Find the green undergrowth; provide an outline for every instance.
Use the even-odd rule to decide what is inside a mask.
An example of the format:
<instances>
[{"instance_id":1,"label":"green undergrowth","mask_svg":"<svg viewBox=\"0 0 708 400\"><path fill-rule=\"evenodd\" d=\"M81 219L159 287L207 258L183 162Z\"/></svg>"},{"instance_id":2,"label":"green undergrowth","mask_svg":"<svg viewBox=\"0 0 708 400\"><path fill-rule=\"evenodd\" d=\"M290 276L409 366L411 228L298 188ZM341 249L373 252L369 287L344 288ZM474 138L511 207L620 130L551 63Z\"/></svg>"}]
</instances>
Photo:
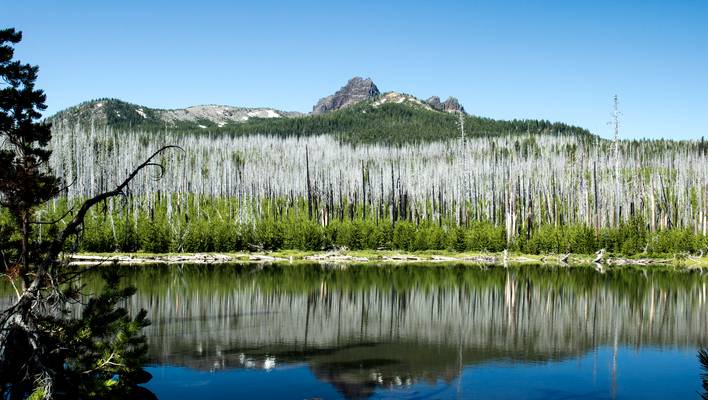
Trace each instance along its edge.
<instances>
[{"instance_id":1,"label":"green undergrowth","mask_svg":"<svg viewBox=\"0 0 708 400\"><path fill-rule=\"evenodd\" d=\"M512 253L535 255L562 254L568 253L590 255L604 248L609 256L632 258L646 257L686 259L708 250L708 237L684 228L650 231L648 224L640 218L632 218L616 227L598 229L581 225L540 225L528 232L518 232L508 235L502 223L487 221L468 221L460 225L452 218L412 220L380 218L360 208L333 219L326 225L309 218L306 203L291 204L288 213L276 202L260 204L260 216L243 217L233 200L225 199L197 200L191 197L188 203L171 205L171 212L164 199L144 208L129 201L127 206L115 205L112 211L106 208L89 212L80 240L70 244L67 250L100 253L191 253L214 252L230 253L245 252L282 252L286 255L296 255L300 252L318 252L345 249L355 252L378 254L383 251L425 254L498 253L506 250ZM60 217L68 206L63 200L41 212L37 219L50 220ZM0 233L11 230L13 222L6 212L0 211ZM54 233L40 226L35 231L38 240L46 240Z\"/></svg>"}]
</instances>

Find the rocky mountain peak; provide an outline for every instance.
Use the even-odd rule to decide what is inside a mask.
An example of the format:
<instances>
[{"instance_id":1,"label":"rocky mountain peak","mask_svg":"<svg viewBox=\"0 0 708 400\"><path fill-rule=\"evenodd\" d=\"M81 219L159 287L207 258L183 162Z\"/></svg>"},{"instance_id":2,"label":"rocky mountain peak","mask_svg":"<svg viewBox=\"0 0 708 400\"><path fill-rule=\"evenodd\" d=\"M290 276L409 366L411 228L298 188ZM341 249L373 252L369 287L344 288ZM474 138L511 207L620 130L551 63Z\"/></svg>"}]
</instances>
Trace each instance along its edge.
<instances>
[{"instance_id":1,"label":"rocky mountain peak","mask_svg":"<svg viewBox=\"0 0 708 400\"><path fill-rule=\"evenodd\" d=\"M432 96L425 101L425 102L434 109L439 111L443 111L443 106L441 100L438 96Z\"/></svg>"},{"instance_id":2,"label":"rocky mountain peak","mask_svg":"<svg viewBox=\"0 0 708 400\"><path fill-rule=\"evenodd\" d=\"M460 112L464 113L465 112L464 108L455 97L449 97L442 103L442 107L443 111L450 112Z\"/></svg>"},{"instance_id":3,"label":"rocky mountain peak","mask_svg":"<svg viewBox=\"0 0 708 400\"><path fill-rule=\"evenodd\" d=\"M381 93L370 78L354 77L348 81L346 85L332 95L322 98L318 102L313 108L313 114L319 114L340 109L377 96Z\"/></svg>"}]
</instances>

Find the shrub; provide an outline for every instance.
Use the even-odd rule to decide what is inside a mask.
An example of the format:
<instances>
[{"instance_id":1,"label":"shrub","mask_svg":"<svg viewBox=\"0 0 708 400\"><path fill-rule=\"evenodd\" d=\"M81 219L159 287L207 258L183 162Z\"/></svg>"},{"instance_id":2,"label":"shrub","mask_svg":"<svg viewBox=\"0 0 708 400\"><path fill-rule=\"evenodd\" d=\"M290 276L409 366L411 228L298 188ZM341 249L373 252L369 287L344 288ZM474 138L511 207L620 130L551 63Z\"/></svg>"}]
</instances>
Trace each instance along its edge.
<instances>
[{"instance_id":1,"label":"shrub","mask_svg":"<svg viewBox=\"0 0 708 400\"><path fill-rule=\"evenodd\" d=\"M398 221L395 225L393 232L393 241L392 239L393 248L403 250L412 250L414 246L415 242L416 230L415 224L407 221Z\"/></svg>"},{"instance_id":2,"label":"shrub","mask_svg":"<svg viewBox=\"0 0 708 400\"><path fill-rule=\"evenodd\" d=\"M467 231L466 235L465 246L467 250L478 251L489 251L496 252L503 251L506 247L506 236L504 228L495 226L493 224L486 222L476 222Z\"/></svg>"}]
</instances>

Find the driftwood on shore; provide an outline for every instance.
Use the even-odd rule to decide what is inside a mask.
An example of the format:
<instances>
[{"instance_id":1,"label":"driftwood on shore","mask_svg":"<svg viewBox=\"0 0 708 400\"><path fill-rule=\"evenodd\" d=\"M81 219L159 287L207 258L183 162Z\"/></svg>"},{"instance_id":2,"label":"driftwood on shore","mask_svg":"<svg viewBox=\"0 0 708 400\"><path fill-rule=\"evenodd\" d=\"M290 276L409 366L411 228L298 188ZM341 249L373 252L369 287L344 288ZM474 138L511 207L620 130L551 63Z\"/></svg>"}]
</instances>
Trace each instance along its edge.
<instances>
[{"instance_id":1,"label":"driftwood on shore","mask_svg":"<svg viewBox=\"0 0 708 400\"><path fill-rule=\"evenodd\" d=\"M324 254L318 254L306 256L303 257L303 260L321 262L369 262L369 258L365 257L360 257L335 253L326 253Z\"/></svg>"},{"instance_id":2,"label":"driftwood on shore","mask_svg":"<svg viewBox=\"0 0 708 400\"><path fill-rule=\"evenodd\" d=\"M240 260L236 257L222 254L205 254L161 255L112 255L108 256L88 255L72 255L70 263L72 265L118 264L124 265L147 264L182 264L186 263L197 264L213 264L233 262Z\"/></svg>"},{"instance_id":3,"label":"driftwood on shore","mask_svg":"<svg viewBox=\"0 0 708 400\"><path fill-rule=\"evenodd\" d=\"M267 255L256 254L254 255L250 255L248 259L248 261L253 262L272 262L287 261L287 259L280 257L271 256ZM237 259L235 259L231 261L240 261Z\"/></svg>"},{"instance_id":4,"label":"driftwood on shore","mask_svg":"<svg viewBox=\"0 0 708 400\"><path fill-rule=\"evenodd\" d=\"M671 265L675 261L670 259L651 259L647 258L639 259L613 258L607 260L607 265L615 265L619 266L632 265L642 266L657 265Z\"/></svg>"},{"instance_id":5,"label":"driftwood on shore","mask_svg":"<svg viewBox=\"0 0 708 400\"><path fill-rule=\"evenodd\" d=\"M404 262L414 262L421 261L423 260L419 257L410 255L393 255L389 256L382 256L382 260L385 261Z\"/></svg>"},{"instance_id":6,"label":"driftwood on shore","mask_svg":"<svg viewBox=\"0 0 708 400\"><path fill-rule=\"evenodd\" d=\"M363 263L457 263L484 264L488 265L499 264L507 265L512 264L531 264L584 265L593 264L593 259L580 256L571 258L569 254L557 256L545 256L540 258L524 255L514 256L489 254L453 256L449 255L435 255L385 254L370 256L360 256L339 251L316 253L302 256L287 256L275 254L251 253L222 254L216 253L146 255L137 254L123 255L86 255L76 254L70 256L70 264L90 266L119 264L124 265L168 264L216 264L249 262L254 263L268 263L301 261L334 264ZM608 266L670 266L684 263L674 259L664 259L644 258L636 259L615 257L603 258L600 262L594 261L595 265ZM691 269L703 268L708 265L708 260L689 258L687 262L691 264Z\"/></svg>"}]
</instances>

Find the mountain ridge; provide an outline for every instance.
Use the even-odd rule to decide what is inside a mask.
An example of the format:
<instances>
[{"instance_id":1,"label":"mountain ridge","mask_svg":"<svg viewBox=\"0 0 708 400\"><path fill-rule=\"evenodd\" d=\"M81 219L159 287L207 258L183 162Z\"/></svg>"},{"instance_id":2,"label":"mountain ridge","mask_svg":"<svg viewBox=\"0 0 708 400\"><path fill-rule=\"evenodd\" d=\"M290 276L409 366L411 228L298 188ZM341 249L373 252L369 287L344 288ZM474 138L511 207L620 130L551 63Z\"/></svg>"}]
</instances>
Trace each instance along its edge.
<instances>
[{"instance_id":1,"label":"mountain ridge","mask_svg":"<svg viewBox=\"0 0 708 400\"><path fill-rule=\"evenodd\" d=\"M244 122L252 118L278 118L299 116L304 114L296 112L284 111L268 107L242 107L214 104L196 105L183 108L165 109L148 107L114 98L101 98L83 102L60 111L46 119L52 122L73 125L87 125L119 127L117 128L160 125L168 129L200 128L205 129L213 126L222 127L229 123L235 123Z\"/></svg>"},{"instance_id":2,"label":"mountain ridge","mask_svg":"<svg viewBox=\"0 0 708 400\"><path fill-rule=\"evenodd\" d=\"M409 94L392 91L381 93L370 78L355 77L335 93L320 99L309 114L285 111L266 107L239 107L223 105L201 105L175 109L152 108L116 99L106 98L87 101L60 111L46 119L61 127L74 126L106 127L118 130L173 131L188 133L219 133L235 135L268 134L287 136L334 134L351 141L386 142L400 142L445 140L460 136L459 121L464 116L466 135L491 135L509 133L572 134L595 136L585 129L558 122L552 123L545 120L516 120L506 121L469 115L456 98L450 97L443 102L436 95L424 100Z\"/></svg>"}]
</instances>

